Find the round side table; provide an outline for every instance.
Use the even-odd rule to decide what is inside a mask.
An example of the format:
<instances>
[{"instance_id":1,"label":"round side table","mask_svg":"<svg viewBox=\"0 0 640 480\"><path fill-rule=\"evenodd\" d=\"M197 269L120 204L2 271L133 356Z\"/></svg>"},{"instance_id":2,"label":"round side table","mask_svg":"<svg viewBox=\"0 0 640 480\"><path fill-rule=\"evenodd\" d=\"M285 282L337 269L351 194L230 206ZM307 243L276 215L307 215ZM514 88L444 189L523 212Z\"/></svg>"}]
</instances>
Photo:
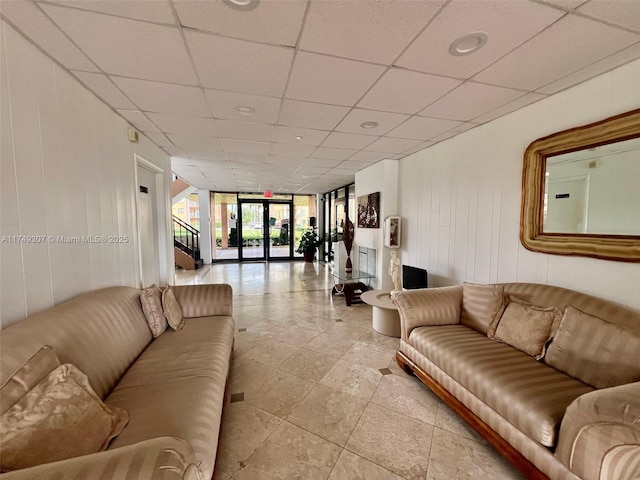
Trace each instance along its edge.
<instances>
[{"instance_id":1,"label":"round side table","mask_svg":"<svg viewBox=\"0 0 640 480\"><path fill-rule=\"evenodd\" d=\"M401 337L400 320L397 306L391 300L389 291L371 290L361 294L361 301L373 306L372 323L373 329L380 333L388 336L397 337Z\"/></svg>"}]
</instances>

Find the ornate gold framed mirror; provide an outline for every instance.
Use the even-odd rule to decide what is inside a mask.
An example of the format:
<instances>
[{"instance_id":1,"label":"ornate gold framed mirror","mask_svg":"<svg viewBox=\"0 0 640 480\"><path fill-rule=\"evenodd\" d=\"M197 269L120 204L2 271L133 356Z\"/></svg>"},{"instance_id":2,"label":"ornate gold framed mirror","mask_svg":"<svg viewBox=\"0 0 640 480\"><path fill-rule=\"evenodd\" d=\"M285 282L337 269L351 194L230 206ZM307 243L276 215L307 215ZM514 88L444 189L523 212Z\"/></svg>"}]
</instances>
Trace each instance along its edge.
<instances>
[{"instance_id":1,"label":"ornate gold framed mirror","mask_svg":"<svg viewBox=\"0 0 640 480\"><path fill-rule=\"evenodd\" d=\"M524 247L532 251L563 255L575 255L630 262L640 262L640 108L591 124L564 131L533 141L525 151L523 170L520 239Z\"/></svg>"}]
</instances>

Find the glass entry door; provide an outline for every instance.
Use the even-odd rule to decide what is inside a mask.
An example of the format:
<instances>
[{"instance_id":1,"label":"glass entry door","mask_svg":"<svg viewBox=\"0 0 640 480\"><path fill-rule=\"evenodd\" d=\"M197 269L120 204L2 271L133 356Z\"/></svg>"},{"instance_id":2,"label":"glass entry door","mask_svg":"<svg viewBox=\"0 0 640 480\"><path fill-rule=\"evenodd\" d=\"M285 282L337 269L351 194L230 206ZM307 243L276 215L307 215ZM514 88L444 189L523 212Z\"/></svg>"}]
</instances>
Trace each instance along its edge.
<instances>
[{"instance_id":1,"label":"glass entry door","mask_svg":"<svg viewBox=\"0 0 640 480\"><path fill-rule=\"evenodd\" d=\"M247 202L243 201L240 203L241 209L240 216L239 247L240 259L261 260L266 260L265 223L265 203L261 201Z\"/></svg>"},{"instance_id":2,"label":"glass entry door","mask_svg":"<svg viewBox=\"0 0 640 480\"><path fill-rule=\"evenodd\" d=\"M269 209L268 230L269 234L268 243L268 254L269 258L291 258L291 225L290 221L291 207L290 203L279 203L269 202Z\"/></svg>"}]
</instances>

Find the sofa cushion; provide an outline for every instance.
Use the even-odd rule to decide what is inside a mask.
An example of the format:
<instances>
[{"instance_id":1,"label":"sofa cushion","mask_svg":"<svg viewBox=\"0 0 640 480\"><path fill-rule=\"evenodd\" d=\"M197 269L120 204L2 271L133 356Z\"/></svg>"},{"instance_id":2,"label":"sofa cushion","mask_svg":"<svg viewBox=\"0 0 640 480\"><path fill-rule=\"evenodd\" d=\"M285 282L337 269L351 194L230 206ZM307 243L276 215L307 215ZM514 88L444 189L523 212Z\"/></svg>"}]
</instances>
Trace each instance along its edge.
<instances>
[{"instance_id":1,"label":"sofa cushion","mask_svg":"<svg viewBox=\"0 0 640 480\"><path fill-rule=\"evenodd\" d=\"M486 334L495 317L500 315L503 308L503 294L504 288L502 285L494 284L485 285L463 282L463 296L461 318L461 323L482 333Z\"/></svg>"},{"instance_id":2,"label":"sofa cushion","mask_svg":"<svg viewBox=\"0 0 640 480\"><path fill-rule=\"evenodd\" d=\"M554 307L540 307L512 296L508 296L506 300L506 307L501 317L495 319L486 335L496 340L501 341L538 359L544 355L546 342L555 332L562 317L562 312Z\"/></svg>"},{"instance_id":3,"label":"sofa cushion","mask_svg":"<svg viewBox=\"0 0 640 480\"><path fill-rule=\"evenodd\" d=\"M184 319L180 305L176 299L173 290L168 286L162 293L162 304L164 316L165 316L170 327L174 330L181 330L184 325Z\"/></svg>"},{"instance_id":4,"label":"sofa cushion","mask_svg":"<svg viewBox=\"0 0 640 480\"><path fill-rule=\"evenodd\" d=\"M0 414L4 413L17 402L52 371L57 368L60 364L59 360L53 349L49 346L45 345L34 353L0 388Z\"/></svg>"},{"instance_id":5,"label":"sofa cushion","mask_svg":"<svg viewBox=\"0 0 640 480\"><path fill-rule=\"evenodd\" d=\"M154 338L159 337L167 328L167 321L165 316L164 316L162 304L162 290L155 284L147 288L144 288L140 298L143 311Z\"/></svg>"},{"instance_id":6,"label":"sofa cushion","mask_svg":"<svg viewBox=\"0 0 640 480\"><path fill-rule=\"evenodd\" d=\"M545 362L556 369L599 389L640 381L640 334L585 313L571 306L567 306L558 330L545 356Z\"/></svg>"},{"instance_id":7,"label":"sofa cushion","mask_svg":"<svg viewBox=\"0 0 640 480\"><path fill-rule=\"evenodd\" d=\"M233 343L234 323L232 317L200 317L186 319L183 329L178 332L169 330L152 343L122 379L112 394L107 398L106 403L128 410L130 417L130 423L123 433L111 444L110 449L132 444L159 436L168 436L182 438L192 446L205 478L211 478L215 459L211 452L215 452L219 433L215 426L220 424L225 386Z\"/></svg>"},{"instance_id":8,"label":"sofa cushion","mask_svg":"<svg viewBox=\"0 0 640 480\"><path fill-rule=\"evenodd\" d=\"M594 389L537 361L532 357L505 344L495 342L482 334L462 325L449 325L416 328L411 333L408 342L454 379L521 431L543 446L552 447L556 444L558 429L566 408L578 396Z\"/></svg>"},{"instance_id":9,"label":"sofa cushion","mask_svg":"<svg viewBox=\"0 0 640 480\"><path fill-rule=\"evenodd\" d=\"M119 434L128 422L128 413L116 407L107 407L93 391L86 376L71 364L64 364L53 370L12 407L0 416L0 429L3 433L0 449L1 467L3 471L21 469L105 450L111 439Z\"/></svg>"}]
</instances>

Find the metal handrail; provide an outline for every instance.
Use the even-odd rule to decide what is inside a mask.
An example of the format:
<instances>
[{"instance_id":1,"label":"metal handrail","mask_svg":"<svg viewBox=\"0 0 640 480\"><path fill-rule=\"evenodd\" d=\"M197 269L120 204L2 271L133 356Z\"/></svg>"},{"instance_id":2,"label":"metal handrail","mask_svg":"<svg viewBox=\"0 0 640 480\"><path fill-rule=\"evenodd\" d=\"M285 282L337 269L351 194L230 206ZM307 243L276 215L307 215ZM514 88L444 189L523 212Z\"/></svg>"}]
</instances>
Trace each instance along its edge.
<instances>
[{"instance_id":1,"label":"metal handrail","mask_svg":"<svg viewBox=\"0 0 640 480\"><path fill-rule=\"evenodd\" d=\"M197 229L180 219L179 217L173 216L174 230L174 246L178 248L190 256L195 260L199 260L200 258L199 237L200 233Z\"/></svg>"}]
</instances>

